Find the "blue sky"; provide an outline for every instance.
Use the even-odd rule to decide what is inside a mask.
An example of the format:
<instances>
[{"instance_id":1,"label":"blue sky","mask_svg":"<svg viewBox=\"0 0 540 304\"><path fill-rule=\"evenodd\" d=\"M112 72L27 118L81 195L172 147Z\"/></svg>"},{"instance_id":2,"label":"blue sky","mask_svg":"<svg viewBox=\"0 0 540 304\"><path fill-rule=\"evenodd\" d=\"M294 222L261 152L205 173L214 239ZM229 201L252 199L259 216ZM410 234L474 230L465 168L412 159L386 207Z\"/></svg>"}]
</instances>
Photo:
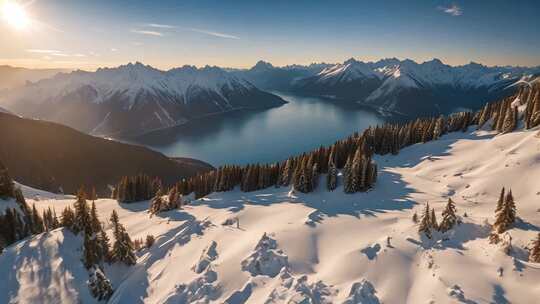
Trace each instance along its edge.
<instances>
[{"instance_id":1,"label":"blue sky","mask_svg":"<svg viewBox=\"0 0 540 304\"><path fill-rule=\"evenodd\" d=\"M185 64L248 67L263 59L278 65L318 62L339 62L351 57L363 60L375 60L388 57L409 58L420 62L436 57L453 66L473 61L491 65L540 65L540 1L487 0L483 1L324 1L306 0L288 1L198 0L194 1L74 0L0 0L20 3L32 23L24 29L13 28L8 22L0 22L0 64L36 67L62 67L92 69L102 66L113 66L132 61L140 61L164 69Z\"/></svg>"}]
</instances>

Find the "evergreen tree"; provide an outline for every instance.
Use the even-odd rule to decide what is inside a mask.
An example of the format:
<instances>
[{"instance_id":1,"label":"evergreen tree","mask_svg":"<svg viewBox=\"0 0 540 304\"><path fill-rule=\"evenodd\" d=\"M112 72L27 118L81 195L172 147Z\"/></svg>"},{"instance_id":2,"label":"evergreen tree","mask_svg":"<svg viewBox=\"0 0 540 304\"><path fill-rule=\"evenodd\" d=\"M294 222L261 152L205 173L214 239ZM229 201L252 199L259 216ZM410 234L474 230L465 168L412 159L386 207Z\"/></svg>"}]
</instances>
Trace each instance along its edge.
<instances>
[{"instance_id":1,"label":"evergreen tree","mask_svg":"<svg viewBox=\"0 0 540 304\"><path fill-rule=\"evenodd\" d=\"M63 211L61 215L61 220L60 225L63 227L70 228L68 229L73 230L74 225L75 221L75 216L73 210L70 208L72 207L67 206Z\"/></svg>"},{"instance_id":2,"label":"evergreen tree","mask_svg":"<svg viewBox=\"0 0 540 304\"><path fill-rule=\"evenodd\" d=\"M88 234L92 233L90 222L90 214L88 206L86 199L86 194L85 189L81 187L77 194L77 199L74 205L75 209L75 216L73 228L74 233L77 234L82 231Z\"/></svg>"},{"instance_id":3,"label":"evergreen tree","mask_svg":"<svg viewBox=\"0 0 540 304\"><path fill-rule=\"evenodd\" d=\"M504 205L505 195L505 188L503 187L501 191L499 199L496 206L495 213L497 213L502 209Z\"/></svg>"},{"instance_id":4,"label":"evergreen tree","mask_svg":"<svg viewBox=\"0 0 540 304\"><path fill-rule=\"evenodd\" d=\"M418 216L416 211L413 215L412 220L414 223L418 223Z\"/></svg>"},{"instance_id":5,"label":"evergreen tree","mask_svg":"<svg viewBox=\"0 0 540 304\"><path fill-rule=\"evenodd\" d=\"M329 165L328 166L327 183L327 187L329 191L334 191L337 187L337 174L338 172L334 162L333 157L330 157Z\"/></svg>"},{"instance_id":6,"label":"evergreen tree","mask_svg":"<svg viewBox=\"0 0 540 304\"><path fill-rule=\"evenodd\" d=\"M505 117L502 128L502 132L504 133L508 133L512 132L515 128L517 124L517 108L510 106L509 105L506 112Z\"/></svg>"},{"instance_id":7,"label":"evergreen tree","mask_svg":"<svg viewBox=\"0 0 540 304\"><path fill-rule=\"evenodd\" d=\"M100 260L102 260L108 263L111 261L110 246L110 241L106 233L102 228L96 236L98 244L98 254L100 258Z\"/></svg>"},{"instance_id":8,"label":"evergreen tree","mask_svg":"<svg viewBox=\"0 0 540 304\"><path fill-rule=\"evenodd\" d=\"M113 232L115 239L112 249L111 254L111 258L113 262L121 262L127 265L134 265L136 262L136 258L134 253L133 244L128 234L123 226L119 221L118 215L114 209L113 211L110 220L113 227Z\"/></svg>"},{"instance_id":9,"label":"evergreen tree","mask_svg":"<svg viewBox=\"0 0 540 304\"><path fill-rule=\"evenodd\" d=\"M529 256L529 260L536 263L540 263L540 232L537 236L537 237L533 244L533 248L530 251Z\"/></svg>"},{"instance_id":10,"label":"evergreen tree","mask_svg":"<svg viewBox=\"0 0 540 304\"><path fill-rule=\"evenodd\" d=\"M160 190L158 190L155 196L151 201L150 206L150 213L152 214L156 214L166 209L165 203L162 197L163 195L161 188Z\"/></svg>"},{"instance_id":11,"label":"evergreen tree","mask_svg":"<svg viewBox=\"0 0 540 304\"><path fill-rule=\"evenodd\" d=\"M89 221L90 219L90 231L93 233L97 233L101 231L102 229L101 224L98 217L95 203L93 200L91 207L90 216Z\"/></svg>"},{"instance_id":12,"label":"evergreen tree","mask_svg":"<svg viewBox=\"0 0 540 304\"><path fill-rule=\"evenodd\" d=\"M511 189L506 196L502 209L496 214L496 218L495 222L493 226L494 230L498 233L502 233L510 228L514 223L516 219L516 208Z\"/></svg>"},{"instance_id":13,"label":"evergreen tree","mask_svg":"<svg viewBox=\"0 0 540 304\"><path fill-rule=\"evenodd\" d=\"M439 228L434 208L431 209L430 224L432 229L434 230L438 230Z\"/></svg>"},{"instance_id":14,"label":"evergreen tree","mask_svg":"<svg viewBox=\"0 0 540 304\"><path fill-rule=\"evenodd\" d=\"M429 203L426 203L426 206L420 220L420 224L418 229L419 233L423 233L429 238L431 238L431 230L432 224L430 210Z\"/></svg>"},{"instance_id":15,"label":"evergreen tree","mask_svg":"<svg viewBox=\"0 0 540 304\"><path fill-rule=\"evenodd\" d=\"M98 267L94 267L90 273L90 277L88 281L88 286L93 297L100 301L107 301L112 296L113 292L112 284L105 275Z\"/></svg>"},{"instance_id":16,"label":"evergreen tree","mask_svg":"<svg viewBox=\"0 0 540 304\"><path fill-rule=\"evenodd\" d=\"M15 189L13 180L12 179L9 174L8 170L0 161L0 198L10 197L14 197L14 189Z\"/></svg>"},{"instance_id":17,"label":"evergreen tree","mask_svg":"<svg viewBox=\"0 0 540 304\"><path fill-rule=\"evenodd\" d=\"M453 227L457 222L456 210L455 203L453 202L451 198L449 198L446 206L443 212L442 213L442 220L439 226L439 228L441 232L445 232L453 228Z\"/></svg>"},{"instance_id":18,"label":"evergreen tree","mask_svg":"<svg viewBox=\"0 0 540 304\"><path fill-rule=\"evenodd\" d=\"M83 262L86 268L89 269L94 266L99 264L100 260L99 252L98 245L99 247L97 240L94 235L90 235L86 233L84 233L83 254Z\"/></svg>"}]
</instances>

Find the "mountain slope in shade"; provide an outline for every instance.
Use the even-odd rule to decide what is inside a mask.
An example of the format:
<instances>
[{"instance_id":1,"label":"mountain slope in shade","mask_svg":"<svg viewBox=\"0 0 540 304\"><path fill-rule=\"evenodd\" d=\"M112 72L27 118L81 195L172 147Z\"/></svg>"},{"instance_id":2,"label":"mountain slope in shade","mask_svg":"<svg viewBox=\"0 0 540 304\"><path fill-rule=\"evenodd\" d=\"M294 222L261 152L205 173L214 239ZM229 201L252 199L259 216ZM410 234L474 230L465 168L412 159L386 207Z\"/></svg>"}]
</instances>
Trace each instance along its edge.
<instances>
[{"instance_id":1,"label":"mountain slope in shade","mask_svg":"<svg viewBox=\"0 0 540 304\"><path fill-rule=\"evenodd\" d=\"M81 185L94 186L101 195L110 195L108 185L115 185L122 176L143 173L153 176L161 177L165 183L169 184L204 171L211 170L211 166L203 162L189 159L170 159L162 154L140 146L130 145L87 135L70 128L55 123L21 118L13 115L0 113L0 137L2 141L0 148L0 159L9 170L12 177L17 181L30 186L40 187L46 189L57 190L60 185L66 193L75 193Z\"/></svg>"},{"instance_id":2,"label":"mountain slope in shade","mask_svg":"<svg viewBox=\"0 0 540 304\"><path fill-rule=\"evenodd\" d=\"M133 239L145 238L149 233L157 238L154 245L137 253L137 265L130 268L105 265L104 271L116 290L108 303L418 303L528 303L539 296L540 264L528 261L527 250L539 232L537 181L540 177L537 129L497 135L492 132L471 127L468 131L448 134L437 140L404 148L398 155L376 156L380 171L375 189L366 193L344 194L340 185L333 193L324 189L325 176L321 176L321 187L309 194L295 193L286 188L274 188L248 193L237 191L212 194L185 207L150 217L147 212L148 201L124 205L108 199L99 199L96 204L100 218L104 222L115 209ZM41 303L97 303L89 295L84 283L88 278L80 260L82 240L63 228L19 242L8 248L0 257L0 268L7 275L0 287L0 302L40 300ZM500 190L504 186L512 189L520 220L508 232L513 248L509 256L500 245L490 244L488 239ZM418 226L411 219L414 213L421 215L427 201L434 209L439 220L449 196L454 200L462 223L444 236L435 233L433 240L418 235ZM24 187L28 202L41 210L51 206L59 210L76 200L72 197L57 197ZM111 226L105 226L111 238Z\"/></svg>"},{"instance_id":3,"label":"mountain slope in shade","mask_svg":"<svg viewBox=\"0 0 540 304\"><path fill-rule=\"evenodd\" d=\"M261 91L248 82L232 75L217 67L198 68L187 66L166 71L161 71L140 63L130 64L118 67L99 69L95 72L76 71L68 74L60 74L50 79L43 80L11 92L4 98L3 103L8 109L23 116L36 117L65 124L85 132L94 134L121 137L136 135L153 130L175 126L197 117L240 109L255 109L282 105L285 101L274 95Z\"/></svg>"}]
</instances>

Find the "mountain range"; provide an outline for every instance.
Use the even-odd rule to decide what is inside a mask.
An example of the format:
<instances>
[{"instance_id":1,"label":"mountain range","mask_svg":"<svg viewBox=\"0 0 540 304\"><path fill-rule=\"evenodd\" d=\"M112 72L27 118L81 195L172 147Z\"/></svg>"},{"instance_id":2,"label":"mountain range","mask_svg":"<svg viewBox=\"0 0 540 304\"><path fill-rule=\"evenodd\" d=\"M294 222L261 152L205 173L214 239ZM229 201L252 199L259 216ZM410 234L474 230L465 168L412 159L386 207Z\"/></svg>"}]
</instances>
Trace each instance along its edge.
<instances>
[{"instance_id":1,"label":"mountain range","mask_svg":"<svg viewBox=\"0 0 540 304\"><path fill-rule=\"evenodd\" d=\"M176 126L198 117L241 109L265 108L282 105L286 102L277 96L260 90L250 83L216 67L197 68L189 66L164 71L136 62L114 68L103 68L94 72L78 71L58 74L54 77L31 83L3 95L2 102L8 110L27 117L35 117L65 124L87 133L105 136L122 137L141 134L149 131Z\"/></svg>"},{"instance_id":2,"label":"mountain range","mask_svg":"<svg viewBox=\"0 0 540 304\"><path fill-rule=\"evenodd\" d=\"M489 67L474 62L460 66L450 66L437 59L420 63L408 59L400 60L395 58L385 59L375 62L362 62L352 58L342 63L334 64L313 64L306 66L295 66L276 67L266 62L260 61L251 69L233 71L238 75L263 88L289 91L305 95L321 96L347 102L356 102L387 112L391 112L413 117L448 113L462 108L477 109L487 102L512 94L515 90L513 84L523 78L531 78L540 74L540 67Z\"/></svg>"},{"instance_id":3,"label":"mountain range","mask_svg":"<svg viewBox=\"0 0 540 304\"><path fill-rule=\"evenodd\" d=\"M325 63L277 67L267 62L260 61L250 69L225 69L207 66L202 68L187 66L164 71L136 62L114 68L103 68L93 72L79 70L68 73L59 73L52 77L30 82L0 94L0 106L13 113L61 123L90 134L119 138L131 138L156 130L178 126L200 117L244 109L264 109L285 104L285 100L269 92L274 91L286 91L300 95L324 97L335 102L356 103L373 108L382 113L398 114L410 118L443 114L465 109L477 110L487 102L511 95L516 91L515 83L540 75L540 67L490 67L475 63L459 66L450 66L437 59L421 63L393 58L380 60L376 62L362 62L352 58L342 63L334 64Z\"/></svg>"},{"instance_id":4,"label":"mountain range","mask_svg":"<svg viewBox=\"0 0 540 304\"><path fill-rule=\"evenodd\" d=\"M0 68L0 92L3 90L13 89L13 88L25 85L28 82L34 82L45 78L49 78L61 72L65 72L70 71L65 69L31 69L2 65Z\"/></svg>"}]
</instances>

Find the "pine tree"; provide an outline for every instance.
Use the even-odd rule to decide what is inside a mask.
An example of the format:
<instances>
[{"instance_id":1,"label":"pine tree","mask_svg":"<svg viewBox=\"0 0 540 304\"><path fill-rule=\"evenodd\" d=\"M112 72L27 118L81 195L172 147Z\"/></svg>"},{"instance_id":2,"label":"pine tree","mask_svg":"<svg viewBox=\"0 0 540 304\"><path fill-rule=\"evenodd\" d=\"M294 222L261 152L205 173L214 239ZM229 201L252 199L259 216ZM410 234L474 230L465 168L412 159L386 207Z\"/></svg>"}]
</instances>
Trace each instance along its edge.
<instances>
[{"instance_id":1,"label":"pine tree","mask_svg":"<svg viewBox=\"0 0 540 304\"><path fill-rule=\"evenodd\" d=\"M443 212L442 213L442 220L439 226L440 231L443 232L450 231L457 222L456 210L455 203L453 202L451 198L449 198L446 206Z\"/></svg>"},{"instance_id":2,"label":"pine tree","mask_svg":"<svg viewBox=\"0 0 540 304\"><path fill-rule=\"evenodd\" d=\"M14 197L14 189L15 189L13 180L12 179L9 174L8 170L0 161L0 198L9 197Z\"/></svg>"},{"instance_id":3,"label":"pine tree","mask_svg":"<svg viewBox=\"0 0 540 304\"><path fill-rule=\"evenodd\" d=\"M75 216L73 228L74 233L77 234L82 231L86 233L91 234L90 218L90 214L88 206L86 199L86 194L85 189L81 187L77 194L77 199L74 205L75 209Z\"/></svg>"},{"instance_id":4,"label":"pine tree","mask_svg":"<svg viewBox=\"0 0 540 304\"><path fill-rule=\"evenodd\" d=\"M439 228L439 227L436 216L434 208L431 209L430 224L432 229L434 230L438 230Z\"/></svg>"},{"instance_id":5,"label":"pine tree","mask_svg":"<svg viewBox=\"0 0 540 304\"><path fill-rule=\"evenodd\" d=\"M496 218L495 222L493 226L494 230L498 233L502 233L507 230L512 226L516 219L516 208L511 189L506 196L502 209L496 214Z\"/></svg>"},{"instance_id":6,"label":"pine tree","mask_svg":"<svg viewBox=\"0 0 540 304\"><path fill-rule=\"evenodd\" d=\"M327 180L327 187L329 191L334 191L337 187L337 174L338 172L336 167L332 156L331 155L328 167Z\"/></svg>"},{"instance_id":7,"label":"pine tree","mask_svg":"<svg viewBox=\"0 0 540 304\"><path fill-rule=\"evenodd\" d=\"M429 238L431 238L431 230L432 224L430 210L429 203L426 203L426 206L420 220L420 224L418 229L419 233L423 233Z\"/></svg>"},{"instance_id":8,"label":"pine tree","mask_svg":"<svg viewBox=\"0 0 540 304\"><path fill-rule=\"evenodd\" d=\"M90 220L90 229L92 233L97 233L101 230L102 230L101 224L98 217L95 203L93 200L91 207L89 222Z\"/></svg>"},{"instance_id":9,"label":"pine tree","mask_svg":"<svg viewBox=\"0 0 540 304\"><path fill-rule=\"evenodd\" d=\"M507 109L504 120L502 130L503 133L508 133L512 132L515 128L517 124L517 108L515 108L511 106L510 105Z\"/></svg>"},{"instance_id":10,"label":"pine tree","mask_svg":"<svg viewBox=\"0 0 540 304\"><path fill-rule=\"evenodd\" d=\"M496 206L495 213L497 213L501 210L502 210L504 204L505 196L505 188L503 187L501 191L499 199Z\"/></svg>"},{"instance_id":11,"label":"pine tree","mask_svg":"<svg viewBox=\"0 0 540 304\"><path fill-rule=\"evenodd\" d=\"M156 214L166 209L165 203L162 197L163 195L162 191L160 188L157 192L155 197L151 200L150 207L150 213L152 214Z\"/></svg>"},{"instance_id":12,"label":"pine tree","mask_svg":"<svg viewBox=\"0 0 540 304\"><path fill-rule=\"evenodd\" d=\"M112 284L105 275L98 267L94 267L90 273L90 277L88 281L88 286L93 297L100 301L107 301L112 296L113 292Z\"/></svg>"},{"instance_id":13,"label":"pine tree","mask_svg":"<svg viewBox=\"0 0 540 304\"><path fill-rule=\"evenodd\" d=\"M110 241L106 233L103 229L100 229L99 233L96 235L98 243L98 247L100 260L102 260L108 263L111 261L110 246Z\"/></svg>"},{"instance_id":14,"label":"pine tree","mask_svg":"<svg viewBox=\"0 0 540 304\"><path fill-rule=\"evenodd\" d=\"M536 263L540 263L540 232L537 236L537 237L533 244L533 248L530 251L529 256L529 260Z\"/></svg>"},{"instance_id":15,"label":"pine tree","mask_svg":"<svg viewBox=\"0 0 540 304\"><path fill-rule=\"evenodd\" d=\"M113 211L110 220L113 227L113 231L115 238L112 249L111 254L111 258L113 262L121 262L127 265L133 265L136 263L136 259L133 248L133 244L128 234L123 226L119 221L118 215L114 209Z\"/></svg>"},{"instance_id":16,"label":"pine tree","mask_svg":"<svg viewBox=\"0 0 540 304\"><path fill-rule=\"evenodd\" d=\"M414 223L418 223L418 216L416 211L413 215L412 220Z\"/></svg>"},{"instance_id":17,"label":"pine tree","mask_svg":"<svg viewBox=\"0 0 540 304\"><path fill-rule=\"evenodd\" d=\"M90 235L86 233L84 233L83 254L83 262L86 268L89 269L94 266L99 264L100 260L97 241L94 235Z\"/></svg>"},{"instance_id":18,"label":"pine tree","mask_svg":"<svg viewBox=\"0 0 540 304\"><path fill-rule=\"evenodd\" d=\"M352 185L352 173L353 175L352 168L352 161L350 157L347 160L345 165L343 169L344 183L344 192L347 193L352 193L354 192L354 188Z\"/></svg>"},{"instance_id":19,"label":"pine tree","mask_svg":"<svg viewBox=\"0 0 540 304\"><path fill-rule=\"evenodd\" d=\"M75 221L75 216L73 210L70 208L72 207L67 206L63 211L61 215L61 220L60 225L63 227L70 228L68 229L73 230L74 225Z\"/></svg>"}]
</instances>

